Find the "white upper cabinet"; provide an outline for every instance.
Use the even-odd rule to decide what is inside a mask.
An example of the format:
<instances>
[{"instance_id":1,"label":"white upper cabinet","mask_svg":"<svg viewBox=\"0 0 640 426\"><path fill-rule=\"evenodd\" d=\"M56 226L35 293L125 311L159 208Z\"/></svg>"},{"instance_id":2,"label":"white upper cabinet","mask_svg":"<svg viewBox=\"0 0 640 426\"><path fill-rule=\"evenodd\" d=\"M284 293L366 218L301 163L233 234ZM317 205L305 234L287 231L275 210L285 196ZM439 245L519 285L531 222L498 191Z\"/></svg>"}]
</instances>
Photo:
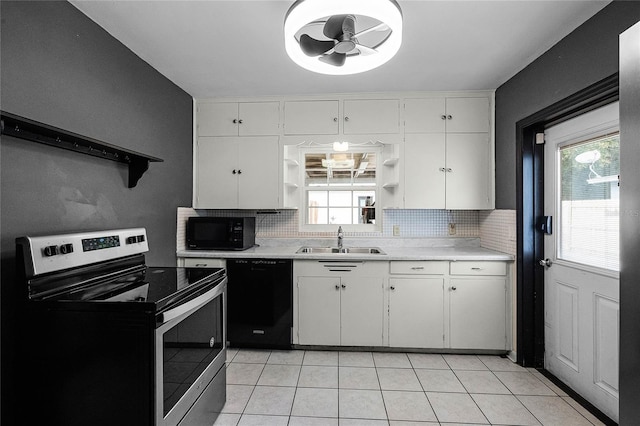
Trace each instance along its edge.
<instances>
[{"instance_id":1,"label":"white upper cabinet","mask_svg":"<svg viewBox=\"0 0 640 426\"><path fill-rule=\"evenodd\" d=\"M336 100L320 100L316 101L286 101L284 104L284 131L285 135L333 135L338 134L339 124L339 102Z\"/></svg>"},{"instance_id":2,"label":"white upper cabinet","mask_svg":"<svg viewBox=\"0 0 640 426\"><path fill-rule=\"evenodd\" d=\"M279 102L200 102L197 109L197 120L198 136L229 136L276 135L280 134L279 121Z\"/></svg>"},{"instance_id":3,"label":"white upper cabinet","mask_svg":"<svg viewBox=\"0 0 640 426\"><path fill-rule=\"evenodd\" d=\"M485 133L461 133L459 134L447 134L446 145L446 162L444 175L446 180L446 199L445 208L462 210L493 209L493 170L491 158L491 148L489 135Z\"/></svg>"},{"instance_id":4,"label":"white upper cabinet","mask_svg":"<svg viewBox=\"0 0 640 426\"><path fill-rule=\"evenodd\" d=\"M199 137L197 145L197 151L195 169L195 191L194 208L228 209L279 208L279 182L278 151L279 145L277 136L270 137Z\"/></svg>"},{"instance_id":5,"label":"white upper cabinet","mask_svg":"<svg viewBox=\"0 0 640 426\"><path fill-rule=\"evenodd\" d=\"M418 98L405 100L405 133L436 133L449 132L458 133L490 133L490 107L489 98L484 97L457 98Z\"/></svg>"},{"instance_id":6,"label":"white upper cabinet","mask_svg":"<svg viewBox=\"0 0 640 426\"><path fill-rule=\"evenodd\" d=\"M374 100L344 100L344 134L395 134L399 132L399 101L395 99Z\"/></svg>"},{"instance_id":7,"label":"white upper cabinet","mask_svg":"<svg viewBox=\"0 0 640 426\"><path fill-rule=\"evenodd\" d=\"M446 145L445 134L441 133L431 134L406 134L405 139L405 146L404 177L405 193L404 208L409 209L444 209L446 205L446 173L442 169L446 167Z\"/></svg>"},{"instance_id":8,"label":"white upper cabinet","mask_svg":"<svg viewBox=\"0 0 640 426\"><path fill-rule=\"evenodd\" d=\"M334 100L284 101L284 135L336 135L340 133L345 134L396 134L400 132L399 119L399 99L347 99L342 102L342 114L340 110L340 101Z\"/></svg>"}]
</instances>

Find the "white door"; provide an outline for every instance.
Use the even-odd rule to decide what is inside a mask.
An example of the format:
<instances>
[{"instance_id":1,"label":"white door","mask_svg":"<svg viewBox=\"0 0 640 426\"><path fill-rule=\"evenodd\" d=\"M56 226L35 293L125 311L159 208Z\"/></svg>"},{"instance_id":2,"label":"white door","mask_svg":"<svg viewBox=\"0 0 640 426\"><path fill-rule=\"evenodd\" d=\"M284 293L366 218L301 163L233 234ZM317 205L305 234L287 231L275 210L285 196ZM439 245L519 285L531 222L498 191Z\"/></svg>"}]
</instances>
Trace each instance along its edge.
<instances>
[{"instance_id":1,"label":"white door","mask_svg":"<svg viewBox=\"0 0 640 426\"><path fill-rule=\"evenodd\" d=\"M471 210L492 208L492 192L491 147L488 133L466 133L452 134L448 133L446 137L446 209L464 209Z\"/></svg>"},{"instance_id":2,"label":"white door","mask_svg":"<svg viewBox=\"0 0 640 426\"><path fill-rule=\"evenodd\" d=\"M298 277L298 329L299 345L340 345L340 277Z\"/></svg>"},{"instance_id":3,"label":"white door","mask_svg":"<svg viewBox=\"0 0 640 426\"><path fill-rule=\"evenodd\" d=\"M405 125L405 133L445 133L446 129L445 98L424 98L422 99L405 99L405 106L404 117Z\"/></svg>"},{"instance_id":4,"label":"white door","mask_svg":"<svg viewBox=\"0 0 640 426\"><path fill-rule=\"evenodd\" d=\"M197 120L198 136L236 136L238 133L238 103L233 103L203 102L198 104L197 109Z\"/></svg>"},{"instance_id":5,"label":"white door","mask_svg":"<svg viewBox=\"0 0 640 426\"><path fill-rule=\"evenodd\" d=\"M383 301L383 279L379 277L351 277L347 275L341 279L341 306L340 310L341 326L341 346L382 346L383 317L384 312Z\"/></svg>"},{"instance_id":6,"label":"white door","mask_svg":"<svg viewBox=\"0 0 640 426\"><path fill-rule=\"evenodd\" d=\"M445 209L445 183L446 175L445 168L446 164L445 151L445 133L434 133L430 134L405 134L405 170L404 174L405 184L405 209Z\"/></svg>"},{"instance_id":7,"label":"white door","mask_svg":"<svg viewBox=\"0 0 640 426\"><path fill-rule=\"evenodd\" d=\"M479 98L447 98L446 103L446 131L449 133L488 133L490 130L489 116L490 118L489 99L484 96Z\"/></svg>"},{"instance_id":8,"label":"white door","mask_svg":"<svg viewBox=\"0 0 640 426\"><path fill-rule=\"evenodd\" d=\"M424 278L392 278L388 281L390 286L389 303L389 346L394 347L431 348L444 348L444 342L444 280L440 278Z\"/></svg>"},{"instance_id":9,"label":"white door","mask_svg":"<svg viewBox=\"0 0 640 426\"><path fill-rule=\"evenodd\" d=\"M618 422L619 286L619 195L618 187L619 159L618 104L614 103L547 129L545 133L545 215L553 217L551 233L545 235L545 257L549 266L545 266L545 368L614 420Z\"/></svg>"},{"instance_id":10,"label":"white door","mask_svg":"<svg viewBox=\"0 0 640 426\"><path fill-rule=\"evenodd\" d=\"M271 137L253 137L239 138L238 143L239 152L238 157L238 209L274 209L279 207L279 145L277 136Z\"/></svg>"},{"instance_id":11,"label":"white door","mask_svg":"<svg viewBox=\"0 0 640 426\"><path fill-rule=\"evenodd\" d=\"M195 167L195 193L194 208L237 208L238 200L238 178L237 169L238 155L237 138L231 137L198 137Z\"/></svg>"}]
</instances>

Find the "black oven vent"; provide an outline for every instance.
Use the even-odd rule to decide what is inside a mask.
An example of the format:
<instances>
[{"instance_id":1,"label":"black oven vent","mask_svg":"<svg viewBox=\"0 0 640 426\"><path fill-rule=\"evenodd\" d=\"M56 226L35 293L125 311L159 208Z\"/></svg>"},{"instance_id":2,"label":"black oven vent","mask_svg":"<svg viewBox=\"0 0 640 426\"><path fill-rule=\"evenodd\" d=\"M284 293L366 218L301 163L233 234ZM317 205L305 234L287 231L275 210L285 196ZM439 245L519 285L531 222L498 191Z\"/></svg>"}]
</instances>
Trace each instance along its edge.
<instances>
[{"instance_id":1,"label":"black oven vent","mask_svg":"<svg viewBox=\"0 0 640 426\"><path fill-rule=\"evenodd\" d=\"M10 113L1 110L1 118L0 125L2 134L26 140L73 151L109 160L127 164L129 169L128 189L136 186L138 181L149 167L149 162L163 162L164 160L120 147L51 126Z\"/></svg>"}]
</instances>

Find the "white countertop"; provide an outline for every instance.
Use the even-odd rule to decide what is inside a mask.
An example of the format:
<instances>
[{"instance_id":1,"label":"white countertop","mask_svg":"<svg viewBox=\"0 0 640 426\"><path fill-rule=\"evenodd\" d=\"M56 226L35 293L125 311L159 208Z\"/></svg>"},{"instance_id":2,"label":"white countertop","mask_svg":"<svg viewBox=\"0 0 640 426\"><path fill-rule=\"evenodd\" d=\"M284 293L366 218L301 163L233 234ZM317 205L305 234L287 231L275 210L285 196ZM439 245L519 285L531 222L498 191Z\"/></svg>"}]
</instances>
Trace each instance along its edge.
<instances>
[{"instance_id":1,"label":"white countertop","mask_svg":"<svg viewBox=\"0 0 640 426\"><path fill-rule=\"evenodd\" d=\"M303 243L292 245L272 245L256 246L247 250L239 251L202 250L177 250L177 256L184 258L284 258L298 260L330 260L343 259L388 261L393 260L421 260L476 261L514 261L513 255L475 246L430 246L426 247L410 246L385 245L384 242L377 243L373 240L373 244L345 244L344 247L378 247L387 254L341 254L295 253L302 246L322 247L333 246L329 244L315 244Z\"/></svg>"}]
</instances>

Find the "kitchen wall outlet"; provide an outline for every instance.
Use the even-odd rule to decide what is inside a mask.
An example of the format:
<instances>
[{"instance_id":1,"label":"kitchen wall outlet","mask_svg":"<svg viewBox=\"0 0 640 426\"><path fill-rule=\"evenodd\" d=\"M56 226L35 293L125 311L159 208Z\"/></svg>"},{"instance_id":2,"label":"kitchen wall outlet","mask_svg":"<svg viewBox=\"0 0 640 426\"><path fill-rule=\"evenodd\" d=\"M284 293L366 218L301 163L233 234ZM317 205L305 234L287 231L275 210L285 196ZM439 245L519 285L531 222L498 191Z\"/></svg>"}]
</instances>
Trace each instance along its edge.
<instances>
[{"instance_id":1,"label":"kitchen wall outlet","mask_svg":"<svg viewBox=\"0 0 640 426\"><path fill-rule=\"evenodd\" d=\"M400 236L400 226L398 225L393 225L393 236Z\"/></svg>"},{"instance_id":2,"label":"kitchen wall outlet","mask_svg":"<svg viewBox=\"0 0 640 426\"><path fill-rule=\"evenodd\" d=\"M455 235L456 233L456 224L454 223L449 223L448 226L448 231L449 235Z\"/></svg>"}]
</instances>

